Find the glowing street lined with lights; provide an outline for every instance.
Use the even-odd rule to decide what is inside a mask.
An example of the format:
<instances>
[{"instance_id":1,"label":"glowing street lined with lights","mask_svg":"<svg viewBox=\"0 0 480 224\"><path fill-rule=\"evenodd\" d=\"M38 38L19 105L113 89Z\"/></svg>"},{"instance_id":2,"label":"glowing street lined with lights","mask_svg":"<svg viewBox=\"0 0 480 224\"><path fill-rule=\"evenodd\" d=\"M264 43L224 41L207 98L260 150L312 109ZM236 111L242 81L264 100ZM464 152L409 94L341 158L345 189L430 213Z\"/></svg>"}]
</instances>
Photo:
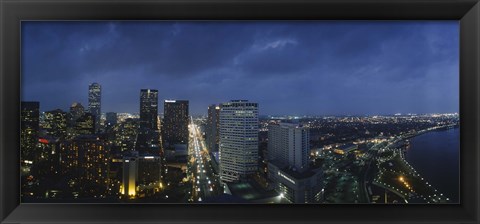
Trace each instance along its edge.
<instances>
[{"instance_id":1,"label":"glowing street lined with lights","mask_svg":"<svg viewBox=\"0 0 480 224\"><path fill-rule=\"evenodd\" d=\"M195 123L192 116L190 122L189 128L191 140L190 139L189 160L189 171L191 174L190 178L192 182L191 201L196 201L200 202L204 199L218 194L223 193L223 189L214 173L213 169L210 162L211 160L208 150L205 146L205 143L199 130L199 127Z\"/></svg>"}]
</instances>

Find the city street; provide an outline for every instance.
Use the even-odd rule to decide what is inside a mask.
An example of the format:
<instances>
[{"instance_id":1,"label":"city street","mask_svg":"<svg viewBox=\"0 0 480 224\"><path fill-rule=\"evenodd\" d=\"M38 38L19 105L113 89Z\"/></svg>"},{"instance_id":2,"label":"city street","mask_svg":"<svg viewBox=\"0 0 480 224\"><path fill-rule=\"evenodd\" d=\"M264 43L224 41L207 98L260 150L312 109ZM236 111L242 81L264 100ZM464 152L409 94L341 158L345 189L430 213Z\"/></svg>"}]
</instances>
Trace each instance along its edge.
<instances>
[{"instance_id":1,"label":"city street","mask_svg":"<svg viewBox=\"0 0 480 224\"><path fill-rule=\"evenodd\" d=\"M195 202L200 201L200 202L205 199L217 195L223 191L223 189L219 183L218 178L214 174L210 161L211 159L207 149L203 138L198 126L194 122L191 116L191 121L189 127L190 136L189 157L189 172L192 183L191 199Z\"/></svg>"}]
</instances>

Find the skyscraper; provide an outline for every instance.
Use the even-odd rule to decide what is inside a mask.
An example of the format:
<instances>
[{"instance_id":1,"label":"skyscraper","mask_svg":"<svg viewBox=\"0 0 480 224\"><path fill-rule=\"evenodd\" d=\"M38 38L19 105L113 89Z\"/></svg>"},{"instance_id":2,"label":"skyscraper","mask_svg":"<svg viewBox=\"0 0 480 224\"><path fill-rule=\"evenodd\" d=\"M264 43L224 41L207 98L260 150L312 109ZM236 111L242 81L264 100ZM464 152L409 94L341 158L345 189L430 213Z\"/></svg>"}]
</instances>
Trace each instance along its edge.
<instances>
[{"instance_id":1,"label":"skyscraper","mask_svg":"<svg viewBox=\"0 0 480 224\"><path fill-rule=\"evenodd\" d=\"M309 145L309 130L298 124L286 123L282 123L278 124L269 125L268 132L268 160L271 161L275 160L280 164L293 168L299 172L305 171L308 167Z\"/></svg>"},{"instance_id":2,"label":"skyscraper","mask_svg":"<svg viewBox=\"0 0 480 224\"><path fill-rule=\"evenodd\" d=\"M35 148L38 141L39 129L39 102L21 102L21 160L32 160L34 156Z\"/></svg>"},{"instance_id":3,"label":"skyscraper","mask_svg":"<svg viewBox=\"0 0 480 224\"><path fill-rule=\"evenodd\" d=\"M208 108L208 115L206 129L206 141L209 151L214 152L218 152L219 136L219 117L220 107L216 105L210 105Z\"/></svg>"},{"instance_id":4,"label":"skyscraper","mask_svg":"<svg viewBox=\"0 0 480 224\"><path fill-rule=\"evenodd\" d=\"M101 86L97 83L93 83L89 85L88 110L94 116L95 120L95 132L98 132L100 129L101 106Z\"/></svg>"},{"instance_id":5,"label":"skyscraper","mask_svg":"<svg viewBox=\"0 0 480 224\"><path fill-rule=\"evenodd\" d=\"M73 130L76 124L76 120L80 118L85 112L84 107L79 103L75 102L70 106L70 110L68 114L67 115L67 121L68 125L67 130L69 136L73 134L74 130Z\"/></svg>"},{"instance_id":6,"label":"skyscraper","mask_svg":"<svg viewBox=\"0 0 480 224\"><path fill-rule=\"evenodd\" d=\"M233 100L230 102L224 103L220 105L219 119L220 137L220 154L219 158L220 168L220 177L222 182L232 182L244 179L256 172L258 165L258 133L259 129L258 110L258 104L250 102L247 100Z\"/></svg>"},{"instance_id":7,"label":"skyscraper","mask_svg":"<svg viewBox=\"0 0 480 224\"><path fill-rule=\"evenodd\" d=\"M189 101L185 100L164 100L164 119L162 128L163 134L163 139L166 145L183 144L188 144L188 140L189 134L188 130L189 114Z\"/></svg>"},{"instance_id":8,"label":"skyscraper","mask_svg":"<svg viewBox=\"0 0 480 224\"><path fill-rule=\"evenodd\" d=\"M46 131L47 135L57 138L62 138L66 137L67 127L67 117L65 112L59 109L55 110L45 112L45 118L44 122L43 127Z\"/></svg>"},{"instance_id":9,"label":"skyscraper","mask_svg":"<svg viewBox=\"0 0 480 224\"><path fill-rule=\"evenodd\" d=\"M134 149L135 148L136 138L138 134L139 130L139 125L136 119L129 118L122 122L118 128L119 129L114 129L113 132L115 137L114 144L116 147L120 148L120 151L129 151Z\"/></svg>"},{"instance_id":10,"label":"skyscraper","mask_svg":"<svg viewBox=\"0 0 480 224\"><path fill-rule=\"evenodd\" d=\"M152 130L158 130L158 90L146 89L141 89L140 96L140 126L148 128Z\"/></svg>"},{"instance_id":11,"label":"skyscraper","mask_svg":"<svg viewBox=\"0 0 480 224\"><path fill-rule=\"evenodd\" d=\"M74 122L83 115L85 111L84 112L84 107L79 103L77 102L75 102L71 105L70 110L71 117L73 121Z\"/></svg>"}]
</instances>

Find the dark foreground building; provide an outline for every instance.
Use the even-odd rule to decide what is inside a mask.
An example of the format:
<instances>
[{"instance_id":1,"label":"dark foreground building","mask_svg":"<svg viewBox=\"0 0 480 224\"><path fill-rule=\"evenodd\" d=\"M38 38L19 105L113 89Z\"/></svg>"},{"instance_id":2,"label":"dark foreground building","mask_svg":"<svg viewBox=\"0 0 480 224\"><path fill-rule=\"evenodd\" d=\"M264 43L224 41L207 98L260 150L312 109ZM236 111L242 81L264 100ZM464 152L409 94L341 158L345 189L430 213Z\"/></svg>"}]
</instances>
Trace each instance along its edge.
<instances>
[{"instance_id":1,"label":"dark foreground building","mask_svg":"<svg viewBox=\"0 0 480 224\"><path fill-rule=\"evenodd\" d=\"M206 143L209 151L212 152L218 152L219 148L219 118L220 106L216 105L210 105L208 108L208 114L206 128Z\"/></svg>"}]
</instances>

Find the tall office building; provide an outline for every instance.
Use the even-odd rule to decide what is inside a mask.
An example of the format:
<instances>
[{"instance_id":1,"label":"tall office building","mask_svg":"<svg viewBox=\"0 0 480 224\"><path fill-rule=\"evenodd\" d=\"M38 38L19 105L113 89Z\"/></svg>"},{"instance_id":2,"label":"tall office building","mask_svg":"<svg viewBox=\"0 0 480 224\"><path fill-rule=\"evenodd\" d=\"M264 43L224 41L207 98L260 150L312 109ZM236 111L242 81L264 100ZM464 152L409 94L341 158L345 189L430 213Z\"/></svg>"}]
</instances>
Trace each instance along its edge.
<instances>
[{"instance_id":1,"label":"tall office building","mask_svg":"<svg viewBox=\"0 0 480 224\"><path fill-rule=\"evenodd\" d=\"M319 168L309 168L309 145L310 137L308 129L298 124L291 123L269 124L268 131L268 177L273 183L274 189L290 203L316 203L322 201L323 193L323 171Z\"/></svg>"},{"instance_id":2,"label":"tall office building","mask_svg":"<svg viewBox=\"0 0 480 224\"><path fill-rule=\"evenodd\" d=\"M68 129L68 133L69 135L72 134L72 128L74 128L77 119L78 119L85 113L85 109L84 108L80 103L76 102L75 102L70 106L70 110L68 114L67 115Z\"/></svg>"},{"instance_id":3,"label":"tall office building","mask_svg":"<svg viewBox=\"0 0 480 224\"><path fill-rule=\"evenodd\" d=\"M220 139L220 153L219 157L220 171L220 177L222 182L232 182L245 179L250 175L256 172L258 165L258 133L259 129L258 110L258 104L250 102L246 100L233 100L230 102L224 103L220 105L219 119Z\"/></svg>"},{"instance_id":4,"label":"tall office building","mask_svg":"<svg viewBox=\"0 0 480 224\"><path fill-rule=\"evenodd\" d=\"M218 152L219 142L219 118L220 106L214 105L210 105L208 108L208 114L206 128L206 141L209 151L214 152Z\"/></svg>"},{"instance_id":5,"label":"tall office building","mask_svg":"<svg viewBox=\"0 0 480 224\"><path fill-rule=\"evenodd\" d=\"M39 133L39 102L21 102L21 160L33 160L35 156L35 149L38 141Z\"/></svg>"},{"instance_id":6,"label":"tall office building","mask_svg":"<svg viewBox=\"0 0 480 224\"><path fill-rule=\"evenodd\" d=\"M286 123L282 123L276 124L269 125L268 132L268 161L276 161L280 164L283 164L294 169L299 172L301 172L307 169L309 164L308 159L310 146L309 145L310 137L308 129L298 124Z\"/></svg>"},{"instance_id":7,"label":"tall office building","mask_svg":"<svg viewBox=\"0 0 480 224\"><path fill-rule=\"evenodd\" d=\"M128 118L118 126L118 128L113 129L114 139L113 145L118 148L123 152L124 151L129 151L134 149L136 144L136 139L139 132L139 125L136 119Z\"/></svg>"},{"instance_id":8,"label":"tall office building","mask_svg":"<svg viewBox=\"0 0 480 224\"><path fill-rule=\"evenodd\" d=\"M140 96L140 126L148 128L152 130L158 130L158 90L146 89L141 89Z\"/></svg>"},{"instance_id":9,"label":"tall office building","mask_svg":"<svg viewBox=\"0 0 480 224\"><path fill-rule=\"evenodd\" d=\"M47 135L57 138L65 138L67 133L67 114L63 111L59 109L55 110L45 112L45 116L44 120L43 129L46 130Z\"/></svg>"},{"instance_id":10,"label":"tall office building","mask_svg":"<svg viewBox=\"0 0 480 224\"><path fill-rule=\"evenodd\" d=\"M82 116L85 112L84 108L80 103L76 102L75 102L71 105L70 109L70 113L73 120L74 121Z\"/></svg>"},{"instance_id":11,"label":"tall office building","mask_svg":"<svg viewBox=\"0 0 480 224\"><path fill-rule=\"evenodd\" d=\"M100 129L101 108L101 86L97 83L93 83L89 85L88 110L94 116L95 120L95 132L98 132Z\"/></svg>"},{"instance_id":12,"label":"tall office building","mask_svg":"<svg viewBox=\"0 0 480 224\"><path fill-rule=\"evenodd\" d=\"M188 144L189 134L188 130L189 116L189 101L185 100L164 100L164 117L162 129L162 137L166 146L171 146L177 144Z\"/></svg>"}]
</instances>

